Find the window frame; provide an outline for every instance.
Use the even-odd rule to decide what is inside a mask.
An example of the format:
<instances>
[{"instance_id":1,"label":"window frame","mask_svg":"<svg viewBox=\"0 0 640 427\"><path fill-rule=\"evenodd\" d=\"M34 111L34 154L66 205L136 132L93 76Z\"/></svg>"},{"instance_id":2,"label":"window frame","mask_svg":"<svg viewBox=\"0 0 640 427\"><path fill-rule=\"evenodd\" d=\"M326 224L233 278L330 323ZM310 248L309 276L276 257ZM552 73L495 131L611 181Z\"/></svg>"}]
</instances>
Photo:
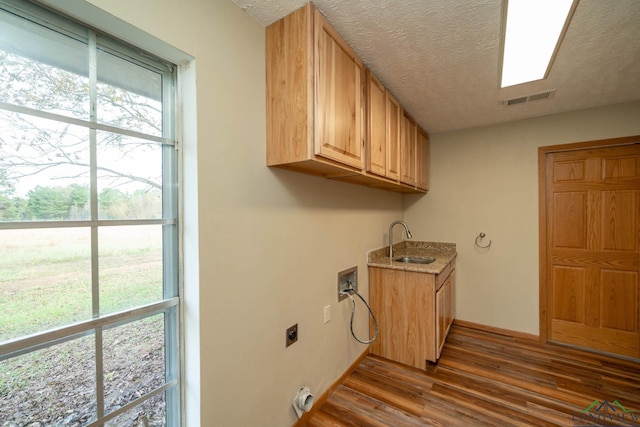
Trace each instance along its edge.
<instances>
[{"instance_id":1,"label":"window frame","mask_svg":"<svg viewBox=\"0 0 640 427\"><path fill-rule=\"evenodd\" d=\"M88 46L90 54L90 83L92 114L88 121L0 101L0 109L87 128L90 134L91 156L89 198L91 218L86 220L27 221L0 222L0 230L25 229L45 229L81 227L91 229L91 260L92 318L9 340L0 343L0 361L8 359L89 335L95 335L96 387L97 420L87 425L100 425L159 394L165 392L166 412L166 426L178 425L183 418L181 399L182 366L181 271L180 173L180 154L178 148L177 66L85 25L26 1L0 0L0 8L67 35L78 36L78 30L88 32ZM162 217L157 219L99 219L98 207L96 147L98 130L142 139L162 146ZM106 227L119 226L140 226L157 225L162 227L162 261L163 295L162 300L113 313L100 314L98 264L98 231ZM164 312L164 344L165 378L164 385L105 415L104 398L102 331L154 316ZM95 113L97 73L95 57L99 47L162 75L162 136L150 135L97 122Z\"/></svg>"}]
</instances>

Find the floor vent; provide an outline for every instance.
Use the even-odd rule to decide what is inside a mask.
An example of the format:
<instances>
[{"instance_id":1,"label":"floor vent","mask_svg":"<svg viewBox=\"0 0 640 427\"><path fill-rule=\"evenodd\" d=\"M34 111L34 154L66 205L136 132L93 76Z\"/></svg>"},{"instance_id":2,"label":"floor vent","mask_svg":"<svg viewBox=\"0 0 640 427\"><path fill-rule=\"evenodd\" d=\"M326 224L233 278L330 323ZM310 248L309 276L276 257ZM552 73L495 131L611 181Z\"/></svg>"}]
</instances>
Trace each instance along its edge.
<instances>
[{"instance_id":1,"label":"floor vent","mask_svg":"<svg viewBox=\"0 0 640 427\"><path fill-rule=\"evenodd\" d=\"M503 101L505 106L509 106L513 105L522 104L533 101L548 99L552 98L555 93L555 89L547 91L514 98Z\"/></svg>"}]
</instances>

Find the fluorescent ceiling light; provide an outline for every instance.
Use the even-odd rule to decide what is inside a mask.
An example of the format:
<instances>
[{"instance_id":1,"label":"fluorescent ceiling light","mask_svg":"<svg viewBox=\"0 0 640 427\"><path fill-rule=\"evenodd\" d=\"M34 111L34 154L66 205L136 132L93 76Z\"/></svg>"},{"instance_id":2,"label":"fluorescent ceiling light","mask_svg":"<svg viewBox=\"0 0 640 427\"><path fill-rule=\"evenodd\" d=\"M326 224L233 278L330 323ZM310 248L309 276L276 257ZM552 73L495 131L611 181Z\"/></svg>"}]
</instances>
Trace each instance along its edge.
<instances>
[{"instance_id":1,"label":"fluorescent ceiling light","mask_svg":"<svg viewBox=\"0 0 640 427\"><path fill-rule=\"evenodd\" d=\"M545 78L546 74L564 28L569 21L569 16L572 9L573 0L504 0L506 4L506 25L504 31L504 40L501 87L505 87Z\"/></svg>"}]
</instances>

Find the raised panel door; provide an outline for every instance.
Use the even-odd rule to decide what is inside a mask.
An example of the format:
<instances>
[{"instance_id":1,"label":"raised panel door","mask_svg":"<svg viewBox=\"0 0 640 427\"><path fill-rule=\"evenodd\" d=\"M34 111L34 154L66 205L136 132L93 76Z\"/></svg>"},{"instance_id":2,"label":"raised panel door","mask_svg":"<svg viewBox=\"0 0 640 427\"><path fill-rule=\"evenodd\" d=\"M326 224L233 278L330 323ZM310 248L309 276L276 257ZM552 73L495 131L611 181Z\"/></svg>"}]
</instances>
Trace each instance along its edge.
<instances>
[{"instance_id":1,"label":"raised panel door","mask_svg":"<svg viewBox=\"0 0 640 427\"><path fill-rule=\"evenodd\" d=\"M387 134L386 130L387 120L386 89L372 73L367 72L367 97L368 129L368 142L367 171L381 176L385 176L387 172Z\"/></svg>"},{"instance_id":2,"label":"raised panel door","mask_svg":"<svg viewBox=\"0 0 640 427\"><path fill-rule=\"evenodd\" d=\"M397 100L387 91L386 94L386 130L387 136L386 140L387 146L386 177L395 180L399 180L400 158L400 145L402 117L402 108Z\"/></svg>"},{"instance_id":3,"label":"raised panel door","mask_svg":"<svg viewBox=\"0 0 640 427\"><path fill-rule=\"evenodd\" d=\"M364 130L363 109L364 67L361 61L328 23L319 11L315 10L314 33L316 46L315 55L316 98L314 146L315 154L361 170L364 164L363 151L363 134Z\"/></svg>"},{"instance_id":4,"label":"raised panel door","mask_svg":"<svg viewBox=\"0 0 640 427\"><path fill-rule=\"evenodd\" d=\"M640 357L640 293L638 277L640 273L640 159L640 143L626 146L580 150L546 154L546 209L547 227L546 231L547 335L551 340L634 357Z\"/></svg>"},{"instance_id":5,"label":"raised panel door","mask_svg":"<svg viewBox=\"0 0 640 427\"><path fill-rule=\"evenodd\" d=\"M401 130L400 159L400 181L405 184L415 186L416 184L416 150L417 126L415 122L407 116L403 116L403 122Z\"/></svg>"}]
</instances>

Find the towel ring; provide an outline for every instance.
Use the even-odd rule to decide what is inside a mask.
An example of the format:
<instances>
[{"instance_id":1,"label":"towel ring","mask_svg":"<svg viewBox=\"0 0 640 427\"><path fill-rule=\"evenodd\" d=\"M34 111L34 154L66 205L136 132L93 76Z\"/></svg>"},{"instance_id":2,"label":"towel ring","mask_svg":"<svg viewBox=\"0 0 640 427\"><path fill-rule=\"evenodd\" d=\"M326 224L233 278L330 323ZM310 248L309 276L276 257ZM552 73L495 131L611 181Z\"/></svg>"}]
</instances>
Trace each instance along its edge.
<instances>
[{"instance_id":1,"label":"towel ring","mask_svg":"<svg viewBox=\"0 0 640 427\"><path fill-rule=\"evenodd\" d=\"M475 241L475 245L481 248L489 248L491 245L492 241L490 239L488 244L484 246L479 243L479 241L483 239L486 235L484 232L482 232L476 237Z\"/></svg>"}]
</instances>

